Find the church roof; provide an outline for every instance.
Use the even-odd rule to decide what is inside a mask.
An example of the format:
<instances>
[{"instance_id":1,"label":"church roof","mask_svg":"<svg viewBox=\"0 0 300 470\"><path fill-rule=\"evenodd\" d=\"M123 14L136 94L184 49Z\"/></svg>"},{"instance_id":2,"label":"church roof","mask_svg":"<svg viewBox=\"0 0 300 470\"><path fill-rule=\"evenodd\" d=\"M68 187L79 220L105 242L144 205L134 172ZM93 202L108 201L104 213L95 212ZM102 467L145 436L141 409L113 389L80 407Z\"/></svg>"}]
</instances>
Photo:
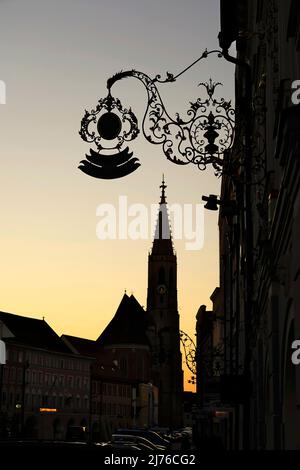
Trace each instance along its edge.
<instances>
[{"instance_id":1,"label":"church roof","mask_svg":"<svg viewBox=\"0 0 300 470\"><path fill-rule=\"evenodd\" d=\"M146 329L148 325L147 320L147 314L133 295L129 296L125 293L117 310L113 318L96 341L97 345L105 346L115 344L132 344L149 345L149 344L146 334Z\"/></svg>"},{"instance_id":2,"label":"church roof","mask_svg":"<svg viewBox=\"0 0 300 470\"><path fill-rule=\"evenodd\" d=\"M0 320L7 328L13 336L4 337L2 338L6 343L10 342L17 343L28 346L53 351L71 354L71 350L67 346L49 325L43 320L32 318L22 316L5 312L0 312Z\"/></svg>"},{"instance_id":3,"label":"church roof","mask_svg":"<svg viewBox=\"0 0 300 470\"><path fill-rule=\"evenodd\" d=\"M173 255L174 253L171 234L170 224L166 200L165 190L167 186L165 184L164 177L162 183L160 187L162 191L159 206L158 217L155 232L151 255Z\"/></svg>"}]
</instances>

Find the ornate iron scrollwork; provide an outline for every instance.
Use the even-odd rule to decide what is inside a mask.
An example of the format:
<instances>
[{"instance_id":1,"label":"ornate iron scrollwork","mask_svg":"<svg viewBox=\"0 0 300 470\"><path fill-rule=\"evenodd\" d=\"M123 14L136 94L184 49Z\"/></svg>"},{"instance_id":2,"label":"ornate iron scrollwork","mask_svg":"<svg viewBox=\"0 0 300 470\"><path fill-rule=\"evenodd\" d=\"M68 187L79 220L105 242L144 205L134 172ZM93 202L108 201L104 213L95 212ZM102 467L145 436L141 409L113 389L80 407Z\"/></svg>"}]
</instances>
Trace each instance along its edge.
<instances>
[{"instance_id":1,"label":"ornate iron scrollwork","mask_svg":"<svg viewBox=\"0 0 300 470\"><path fill-rule=\"evenodd\" d=\"M96 108L90 112L86 111L81 123L80 135L85 141L94 143L101 157L109 155L109 150L115 149L121 152L121 148L124 143L137 137L139 131L136 118L131 109L123 109L120 100L112 96L111 90L113 85L121 79L131 77L136 78L143 83L147 92L147 106L142 122L142 130L145 138L151 143L161 145L167 159L179 165L196 164L200 170L205 170L209 164L214 168L216 175L222 174L224 152L231 147L234 139L234 111L230 101L226 101L222 98L218 99L214 97L215 89L221 83L214 83L211 79L207 82L198 84L205 88L207 96L205 99L198 98L195 102L191 102L186 114L188 119L182 119L177 112L173 119L168 113L157 88L157 84L173 82L195 64L202 59L213 53L217 53L220 58L222 53L216 50L208 52L206 49L201 56L189 66L175 76L168 71L165 80L159 75L152 79L144 73L134 70L119 72L107 80L108 94L106 98L100 99ZM87 161L81 162L81 169L87 173L92 172L92 176L101 177L119 177L134 171L139 164L137 159L131 163L131 170L128 166L126 160L123 164L127 169L118 173L113 163L108 158L99 160L99 165L101 169L96 171L91 165L95 165L95 153L92 155L94 162L91 162L91 156L87 156ZM123 127L126 123L130 125L124 131ZM95 130L89 130L93 124ZM106 171L102 171L103 163ZM113 145L106 143L113 141ZM103 150L107 151L104 155Z\"/></svg>"},{"instance_id":2,"label":"ornate iron scrollwork","mask_svg":"<svg viewBox=\"0 0 300 470\"><path fill-rule=\"evenodd\" d=\"M136 138L139 132L137 119L131 109L123 109L119 99L113 97L109 91L107 97L100 99L95 109L91 110L90 112L86 111L81 123L81 128L79 133L84 141L94 143L98 151L90 150L90 154L86 156L86 160L81 160L79 168L85 173L96 178L109 179L123 177L135 171L140 165L139 161L127 147L121 151L121 148L123 144ZM114 148L118 152L111 153Z\"/></svg>"},{"instance_id":3,"label":"ornate iron scrollwork","mask_svg":"<svg viewBox=\"0 0 300 470\"><path fill-rule=\"evenodd\" d=\"M180 331L180 340L184 350L185 358L185 362L189 370L192 372L193 376L196 376L197 371L196 364L196 347L194 342L190 337L188 334L181 330Z\"/></svg>"},{"instance_id":4,"label":"ornate iron scrollwork","mask_svg":"<svg viewBox=\"0 0 300 470\"><path fill-rule=\"evenodd\" d=\"M225 102L224 98L216 99L214 95L216 87L222 83L214 83L210 78L209 82L198 84L206 89L207 99L198 98L195 102L191 102L187 112L188 120L183 120L178 113L172 118L167 112L155 82L164 83L176 80L169 72L165 80L161 80L159 75L152 79L144 73L133 70L119 73L108 80L107 85L109 92L115 82L127 77L134 77L140 80L144 85L148 93L147 107L143 119L142 128L145 138L151 143L161 145L168 160L180 165L185 165L191 163L196 164L200 170L205 170L208 165L212 165L218 175L222 172L223 160L223 154L232 145L234 137L234 111L229 100Z\"/></svg>"},{"instance_id":5,"label":"ornate iron scrollwork","mask_svg":"<svg viewBox=\"0 0 300 470\"><path fill-rule=\"evenodd\" d=\"M123 109L123 108L119 99L112 96L110 91L107 96L99 100L96 108L89 112L85 109L85 114L81 122L81 128L79 133L83 140L87 142L94 142L99 152L100 150L107 149L120 149L124 142L130 141L136 138L139 132L137 119L131 109ZM97 127L98 135L96 135L96 130L89 131L92 124ZM122 130L122 129L126 123L129 125ZM113 142L110 144L107 142Z\"/></svg>"}]
</instances>

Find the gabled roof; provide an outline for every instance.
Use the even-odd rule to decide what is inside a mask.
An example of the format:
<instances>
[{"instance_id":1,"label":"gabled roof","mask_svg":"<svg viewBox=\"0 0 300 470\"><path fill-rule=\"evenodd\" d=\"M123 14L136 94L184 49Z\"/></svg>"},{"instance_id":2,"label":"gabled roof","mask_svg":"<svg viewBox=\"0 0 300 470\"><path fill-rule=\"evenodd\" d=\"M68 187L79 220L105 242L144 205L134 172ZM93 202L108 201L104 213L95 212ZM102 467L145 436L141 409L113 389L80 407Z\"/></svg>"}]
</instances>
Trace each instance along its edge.
<instances>
[{"instance_id":1,"label":"gabled roof","mask_svg":"<svg viewBox=\"0 0 300 470\"><path fill-rule=\"evenodd\" d=\"M49 325L43 320L32 318L22 316L5 312L0 312L0 319L10 331L13 335L13 337L1 338L6 342L16 342L24 345L53 351L71 354L71 350L67 346Z\"/></svg>"},{"instance_id":2,"label":"gabled roof","mask_svg":"<svg viewBox=\"0 0 300 470\"><path fill-rule=\"evenodd\" d=\"M148 325L147 320L147 314L132 294L129 298L129 296L125 293L117 310L113 318L105 329L96 341L97 345L105 346L113 344L132 344L149 345L149 344L146 334L146 329Z\"/></svg>"},{"instance_id":3,"label":"gabled roof","mask_svg":"<svg viewBox=\"0 0 300 470\"><path fill-rule=\"evenodd\" d=\"M97 345L96 341L64 334L61 338L62 338L62 340L66 342L66 343L74 352L79 354L88 356L93 357L99 349L99 345Z\"/></svg>"}]
</instances>

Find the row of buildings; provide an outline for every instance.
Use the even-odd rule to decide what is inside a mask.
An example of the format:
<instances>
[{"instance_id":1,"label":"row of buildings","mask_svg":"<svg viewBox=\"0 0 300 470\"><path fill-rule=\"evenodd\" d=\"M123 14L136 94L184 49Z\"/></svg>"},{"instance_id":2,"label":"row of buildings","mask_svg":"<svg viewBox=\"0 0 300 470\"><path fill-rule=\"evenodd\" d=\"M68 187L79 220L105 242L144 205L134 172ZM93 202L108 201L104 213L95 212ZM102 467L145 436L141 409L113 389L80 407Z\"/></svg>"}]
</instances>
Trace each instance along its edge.
<instances>
[{"instance_id":1,"label":"row of buildings","mask_svg":"<svg viewBox=\"0 0 300 470\"><path fill-rule=\"evenodd\" d=\"M220 259L220 283L211 296L213 308L210 312L202 305L197 315L197 374L199 403L198 426L201 435L219 436L227 449L300 449L300 368L292 363L292 342L300 337L300 253L299 249L300 227L300 104L295 98L295 85L300 79L300 5L298 0L221 0L221 29L219 41L225 59L235 64L236 116L236 132L234 145L225 157L227 169L222 177L219 218ZM231 56L228 51L236 43L237 57Z\"/></svg>"},{"instance_id":2,"label":"row of buildings","mask_svg":"<svg viewBox=\"0 0 300 470\"><path fill-rule=\"evenodd\" d=\"M163 181L156 231L148 262L148 281L147 310L143 309L133 295L129 296L125 293L112 320L96 340L92 340L66 335L58 336L44 319L29 318L0 311L0 346L7 351L0 367L0 436L5 437L19 437L60 440L77 436L79 431L87 432L90 439L96 441L109 439L113 431L119 427L153 427L178 428L182 425L183 407L183 376L180 346L179 316L177 305L177 264L172 242L165 196L165 185ZM169 230L166 236L165 227Z\"/></svg>"}]
</instances>

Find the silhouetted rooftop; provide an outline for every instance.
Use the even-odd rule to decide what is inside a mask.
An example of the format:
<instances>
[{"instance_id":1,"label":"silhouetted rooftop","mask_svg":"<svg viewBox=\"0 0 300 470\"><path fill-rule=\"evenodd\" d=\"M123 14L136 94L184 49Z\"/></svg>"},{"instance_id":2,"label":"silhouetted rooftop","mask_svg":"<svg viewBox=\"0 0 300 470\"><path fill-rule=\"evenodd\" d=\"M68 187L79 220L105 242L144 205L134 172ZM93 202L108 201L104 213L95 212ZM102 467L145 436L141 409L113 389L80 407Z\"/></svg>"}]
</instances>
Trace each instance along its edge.
<instances>
[{"instance_id":1,"label":"silhouetted rooftop","mask_svg":"<svg viewBox=\"0 0 300 470\"><path fill-rule=\"evenodd\" d=\"M96 341L96 342L102 346L106 346L112 344L138 344L149 345L149 343L146 335L147 321L147 315L145 311L132 294L130 297L125 293L117 310L113 318Z\"/></svg>"},{"instance_id":2,"label":"silhouetted rooftop","mask_svg":"<svg viewBox=\"0 0 300 470\"><path fill-rule=\"evenodd\" d=\"M0 312L0 319L15 337L7 337L3 336L3 340L6 342L17 342L24 345L58 352L71 353L71 351L67 346L55 332L46 322L45 320L36 319L5 312Z\"/></svg>"},{"instance_id":3,"label":"silhouetted rooftop","mask_svg":"<svg viewBox=\"0 0 300 470\"><path fill-rule=\"evenodd\" d=\"M98 350L99 352L99 345L93 340L82 338L64 334L63 336L62 334L62 339L67 341L67 345L68 343L75 351L73 352L77 352L82 355L85 355L93 357Z\"/></svg>"}]
</instances>

